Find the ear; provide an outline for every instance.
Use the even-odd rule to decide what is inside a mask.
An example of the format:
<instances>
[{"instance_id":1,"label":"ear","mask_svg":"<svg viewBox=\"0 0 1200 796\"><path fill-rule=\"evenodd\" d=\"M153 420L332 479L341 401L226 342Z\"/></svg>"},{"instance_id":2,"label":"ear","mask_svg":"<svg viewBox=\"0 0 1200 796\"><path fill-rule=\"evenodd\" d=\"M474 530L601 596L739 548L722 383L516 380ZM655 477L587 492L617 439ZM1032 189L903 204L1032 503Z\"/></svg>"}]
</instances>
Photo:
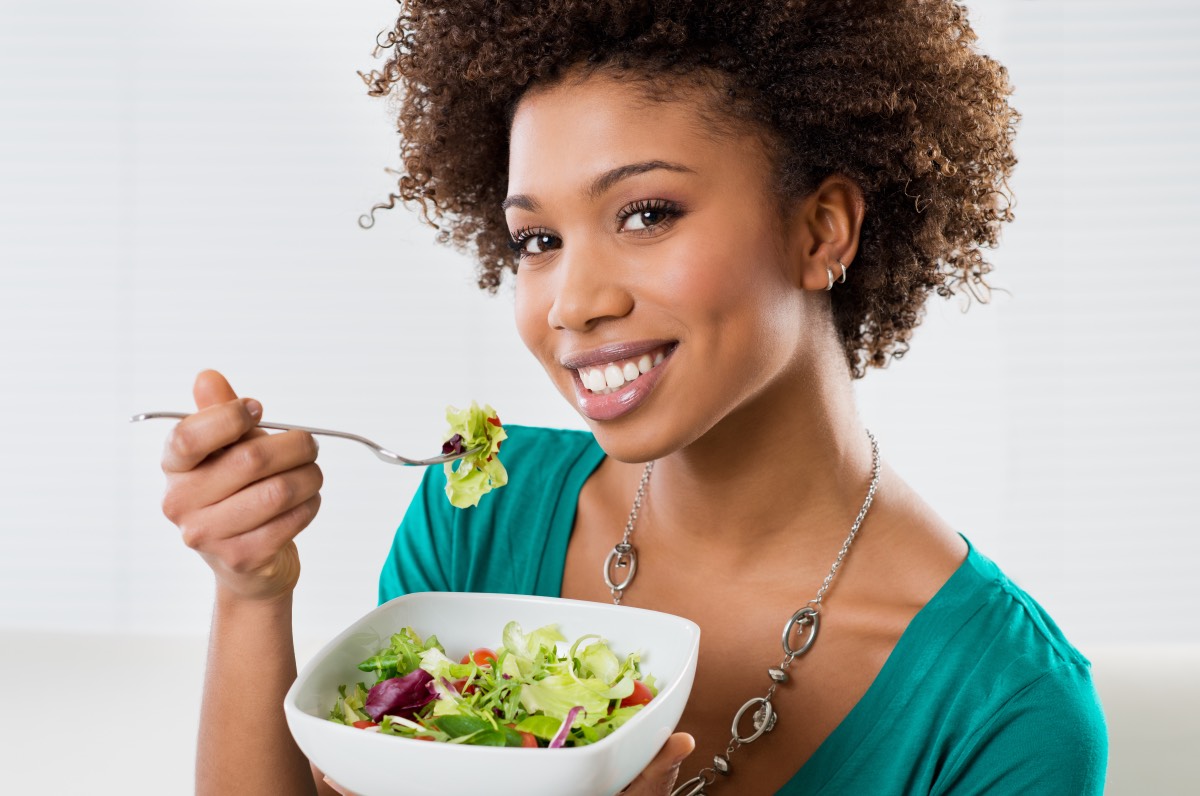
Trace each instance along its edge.
<instances>
[{"instance_id":1,"label":"ear","mask_svg":"<svg viewBox=\"0 0 1200 796\"><path fill-rule=\"evenodd\" d=\"M828 287L831 272L836 283L843 273L838 261L845 265L848 279L852 262L856 255L865 207L862 191L854 181L836 173L828 177L812 193L795 203L789 214L789 243L795 283L805 290L822 291Z\"/></svg>"}]
</instances>

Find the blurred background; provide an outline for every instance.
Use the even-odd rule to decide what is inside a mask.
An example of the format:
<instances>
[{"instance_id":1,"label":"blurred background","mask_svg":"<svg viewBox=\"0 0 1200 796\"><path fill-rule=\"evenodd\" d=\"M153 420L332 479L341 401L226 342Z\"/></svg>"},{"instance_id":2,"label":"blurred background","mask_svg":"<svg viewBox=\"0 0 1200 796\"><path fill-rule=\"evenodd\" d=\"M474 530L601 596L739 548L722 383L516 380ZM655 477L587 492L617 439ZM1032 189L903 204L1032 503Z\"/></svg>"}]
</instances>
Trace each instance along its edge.
<instances>
[{"instance_id":1,"label":"blurred background","mask_svg":"<svg viewBox=\"0 0 1200 796\"><path fill-rule=\"evenodd\" d=\"M160 451L171 422L128 423L137 411L192 410L191 381L204 368L220 369L240 393L263 401L266 419L350 430L412 455L437 450L446 404L489 401L509 423L584 427L519 342L511 321L511 290L490 297L475 288L472 262L444 248L405 209L382 213L374 230L362 231L355 219L389 192L397 145L386 102L368 98L355 70L369 70L375 33L393 25L394 2L215 1L201 4L1 0L0 28L0 680L15 714L0 725L0 764L8 793L85 786L91 793L182 793L190 790L203 657L212 599L211 573L161 514ZM940 512L1047 608L1071 640L1094 661L1113 736L1110 793L1191 793L1198 783L1183 765L1200 741L1195 663L1200 660L1200 530L1191 505L1197 490L1200 270L1191 262L1200 204L1200 7L1186 1L976 0L967 3L982 49L1008 66L1024 120L1017 139L1016 219L994 254L994 301L963 313L960 300L935 300L905 359L857 384L859 408L887 458ZM377 572L421 473L383 464L354 443L324 440L319 457L326 477L321 515L299 540L304 569L294 606L299 661L375 604Z\"/></svg>"}]
</instances>

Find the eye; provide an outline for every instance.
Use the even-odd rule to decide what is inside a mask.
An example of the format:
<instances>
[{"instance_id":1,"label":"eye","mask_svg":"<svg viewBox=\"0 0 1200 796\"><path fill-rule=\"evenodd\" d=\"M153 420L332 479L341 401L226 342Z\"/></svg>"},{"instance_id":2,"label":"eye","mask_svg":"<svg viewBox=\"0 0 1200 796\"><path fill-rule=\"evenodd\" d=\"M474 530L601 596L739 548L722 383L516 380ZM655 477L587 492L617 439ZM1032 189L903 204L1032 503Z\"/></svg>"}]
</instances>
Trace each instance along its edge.
<instances>
[{"instance_id":1,"label":"eye","mask_svg":"<svg viewBox=\"0 0 1200 796\"><path fill-rule=\"evenodd\" d=\"M651 231L665 230L673 220L682 215L682 208L674 202L660 199L653 199L636 201L622 209L617 216L621 232L645 233Z\"/></svg>"},{"instance_id":2,"label":"eye","mask_svg":"<svg viewBox=\"0 0 1200 796\"><path fill-rule=\"evenodd\" d=\"M515 251L522 258L533 255L545 253L550 250L561 248L562 243L560 239L549 231L542 228L537 229L523 228L512 235L512 239L509 243L509 247Z\"/></svg>"}]
</instances>

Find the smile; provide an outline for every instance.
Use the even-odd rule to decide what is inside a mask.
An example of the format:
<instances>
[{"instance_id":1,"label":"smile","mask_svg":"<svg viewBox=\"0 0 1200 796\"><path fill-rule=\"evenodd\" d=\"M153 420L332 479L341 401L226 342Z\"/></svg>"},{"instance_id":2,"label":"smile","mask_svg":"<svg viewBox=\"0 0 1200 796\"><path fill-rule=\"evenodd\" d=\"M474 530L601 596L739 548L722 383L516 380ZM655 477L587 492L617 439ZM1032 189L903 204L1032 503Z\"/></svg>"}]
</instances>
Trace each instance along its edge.
<instances>
[{"instance_id":1,"label":"smile","mask_svg":"<svg viewBox=\"0 0 1200 796\"><path fill-rule=\"evenodd\" d=\"M609 344L594 350L564 357L561 362L572 374L578 408L589 419L600 421L614 420L631 412L643 403L654 389L678 347L678 341L660 340Z\"/></svg>"},{"instance_id":2,"label":"smile","mask_svg":"<svg viewBox=\"0 0 1200 796\"><path fill-rule=\"evenodd\" d=\"M608 395L648 373L663 362L667 351L667 346L661 346L654 350L633 358L620 359L590 367L578 368L576 372L583 387L593 394Z\"/></svg>"}]
</instances>

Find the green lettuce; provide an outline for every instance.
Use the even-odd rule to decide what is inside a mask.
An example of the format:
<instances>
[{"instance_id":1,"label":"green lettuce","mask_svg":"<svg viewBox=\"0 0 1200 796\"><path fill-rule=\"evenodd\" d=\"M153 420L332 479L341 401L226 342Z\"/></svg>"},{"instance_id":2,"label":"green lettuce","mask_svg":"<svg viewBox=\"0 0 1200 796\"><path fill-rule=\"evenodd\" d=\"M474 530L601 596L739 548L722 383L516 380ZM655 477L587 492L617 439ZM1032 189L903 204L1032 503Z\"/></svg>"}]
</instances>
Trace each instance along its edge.
<instances>
[{"instance_id":1,"label":"green lettuce","mask_svg":"<svg viewBox=\"0 0 1200 796\"><path fill-rule=\"evenodd\" d=\"M423 652L433 649L445 653L434 634L424 641L411 628L405 627L400 632L391 636L389 646L370 658L358 664L358 670L375 673L377 682L409 674L420 666Z\"/></svg>"},{"instance_id":2,"label":"green lettuce","mask_svg":"<svg viewBox=\"0 0 1200 796\"><path fill-rule=\"evenodd\" d=\"M489 404L481 408L473 401L469 408L460 410L454 407L447 407L447 419L449 426L443 448L444 453L455 453L479 447L480 451L444 465L447 481L445 492L452 505L458 508L475 507L484 494L507 483L507 473L498 456L500 445L507 436L494 409Z\"/></svg>"},{"instance_id":3,"label":"green lettuce","mask_svg":"<svg viewBox=\"0 0 1200 796\"><path fill-rule=\"evenodd\" d=\"M595 743L623 725L645 706L620 707L620 702L634 691L634 682L640 680L657 696L658 688L651 676L642 677L639 652L618 657L600 635L582 635L564 652L558 651L567 640L554 624L525 632L517 622L510 622L503 628L501 645L490 663L478 664L472 659L460 664L449 657L433 635L424 640L408 626L392 636L387 647L359 665L362 670L376 673L376 689L395 678L420 675L431 697L411 713L382 715L378 729L381 734L460 744L496 746L521 746L521 732L532 735L544 749ZM329 719L348 726L370 717L366 707L371 691L361 682L351 690L342 686Z\"/></svg>"},{"instance_id":4,"label":"green lettuce","mask_svg":"<svg viewBox=\"0 0 1200 796\"><path fill-rule=\"evenodd\" d=\"M357 721L367 721L371 720L363 709L370 690L364 684L360 682L355 684L354 692L347 695L347 688L343 685L338 688L340 697L334 706L329 716L330 720L347 725L352 725Z\"/></svg>"}]
</instances>

